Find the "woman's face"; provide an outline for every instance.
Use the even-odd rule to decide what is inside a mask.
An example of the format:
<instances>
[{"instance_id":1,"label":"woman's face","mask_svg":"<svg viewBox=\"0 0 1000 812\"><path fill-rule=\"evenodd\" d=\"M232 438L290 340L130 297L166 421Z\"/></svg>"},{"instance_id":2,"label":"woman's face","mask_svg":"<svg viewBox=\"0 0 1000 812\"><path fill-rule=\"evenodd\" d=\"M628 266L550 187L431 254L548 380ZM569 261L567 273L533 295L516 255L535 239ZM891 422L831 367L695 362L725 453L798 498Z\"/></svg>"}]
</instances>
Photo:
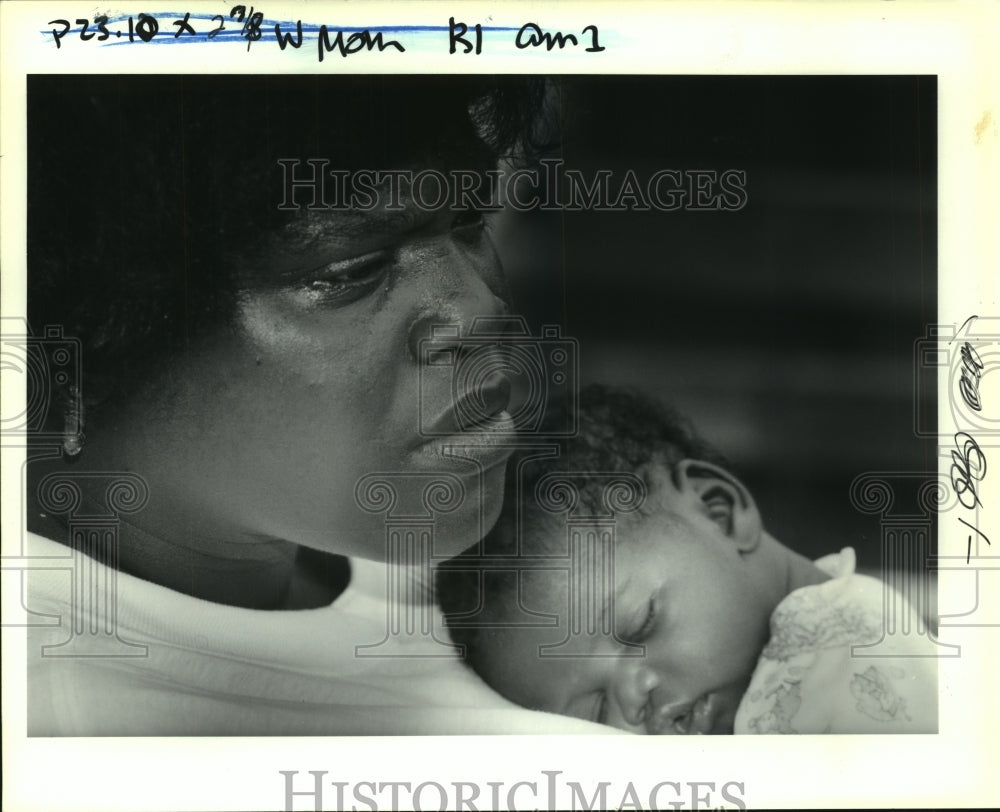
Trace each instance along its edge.
<instances>
[{"instance_id":1,"label":"woman's face","mask_svg":"<svg viewBox=\"0 0 1000 812\"><path fill-rule=\"evenodd\" d=\"M447 438L441 431L456 431L452 390L438 374L421 384L420 344L437 324L459 325L463 337L476 317L506 314L506 292L501 270L483 219L473 212L425 211L415 205L403 189L402 210L340 211L301 209L290 224L241 261L239 306L234 326L194 345L159 374L113 426L118 459L149 480L151 515L181 511L200 527L232 527L260 537L279 538L325 551L383 558L387 520L404 515L434 518L435 555L453 555L478 539L493 524L500 506L504 468L509 452L486 433ZM397 496L390 516L377 488L364 509L357 483L371 473L389 481ZM424 489L443 476L456 490L450 506L426 500ZM493 414L502 427L507 419L500 391ZM433 437L421 433L420 420L435 430Z\"/></svg>"}]
</instances>

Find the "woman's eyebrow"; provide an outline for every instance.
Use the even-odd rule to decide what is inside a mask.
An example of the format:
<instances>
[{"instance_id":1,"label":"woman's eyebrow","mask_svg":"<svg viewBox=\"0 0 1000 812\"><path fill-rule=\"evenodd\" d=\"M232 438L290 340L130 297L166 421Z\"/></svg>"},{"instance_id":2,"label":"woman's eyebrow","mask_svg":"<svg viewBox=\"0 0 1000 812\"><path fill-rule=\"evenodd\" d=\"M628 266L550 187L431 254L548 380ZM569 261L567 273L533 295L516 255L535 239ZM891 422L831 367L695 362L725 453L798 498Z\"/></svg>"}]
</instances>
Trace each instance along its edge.
<instances>
[{"instance_id":1,"label":"woman's eyebrow","mask_svg":"<svg viewBox=\"0 0 1000 812\"><path fill-rule=\"evenodd\" d=\"M342 242L370 238L374 234L400 234L411 230L427 213L406 199L400 199L400 208L386 208L382 206L370 209L351 207L332 209L306 210L283 229L282 237L302 240L305 247L319 240L327 243L332 239Z\"/></svg>"},{"instance_id":2,"label":"woman's eyebrow","mask_svg":"<svg viewBox=\"0 0 1000 812\"><path fill-rule=\"evenodd\" d=\"M373 209L369 211L353 208L332 211L326 210L307 211L296 218L272 238L271 246L291 256L335 251L346 255L371 251L382 243L396 239L417 227L426 214L414 206L410 205L400 210Z\"/></svg>"},{"instance_id":3,"label":"woman's eyebrow","mask_svg":"<svg viewBox=\"0 0 1000 812\"><path fill-rule=\"evenodd\" d=\"M388 208L381 206L370 209L347 208L340 212L344 217L347 230L359 237L377 231L396 233L405 233L413 229L422 221L433 215L434 211L426 211L417 206L411 199L401 198L399 202L400 208ZM380 202L384 202L380 196Z\"/></svg>"}]
</instances>

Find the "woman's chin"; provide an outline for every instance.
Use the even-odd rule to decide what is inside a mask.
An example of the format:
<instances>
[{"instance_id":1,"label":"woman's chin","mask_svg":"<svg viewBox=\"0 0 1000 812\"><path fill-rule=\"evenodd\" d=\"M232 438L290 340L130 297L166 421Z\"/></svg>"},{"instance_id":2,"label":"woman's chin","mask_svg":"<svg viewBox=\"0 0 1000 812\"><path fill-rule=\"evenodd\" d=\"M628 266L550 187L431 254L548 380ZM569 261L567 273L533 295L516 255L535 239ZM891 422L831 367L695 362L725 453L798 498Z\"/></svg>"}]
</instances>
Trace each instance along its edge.
<instances>
[{"instance_id":1,"label":"woman's chin","mask_svg":"<svg viewBox=\"0 0 1000 812\"><path fill-rule=\"evenodd\" d=\"M427 556L432 562L455 556L480 541L496 522L502 508L505 467L503 463L482 471L481 475L461 477L451 472L414 472L395 474L372 474L359 480L355 489L353 505L341 506L323 524L323 528L337 528L313 539L301 537L298 542L320 550L375 560L390 561L403 557L408 565Z\"/></svg>"}]
</instances>

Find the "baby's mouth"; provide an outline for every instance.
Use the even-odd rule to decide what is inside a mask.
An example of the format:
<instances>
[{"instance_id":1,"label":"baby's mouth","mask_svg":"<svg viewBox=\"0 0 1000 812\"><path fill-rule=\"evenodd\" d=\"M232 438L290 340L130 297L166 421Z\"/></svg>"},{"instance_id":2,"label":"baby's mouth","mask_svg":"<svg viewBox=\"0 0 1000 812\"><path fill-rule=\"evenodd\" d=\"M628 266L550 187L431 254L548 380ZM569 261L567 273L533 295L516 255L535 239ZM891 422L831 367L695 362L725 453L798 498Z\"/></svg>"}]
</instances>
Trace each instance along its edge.
<instances>
[{"instance_id":1,"label":"baby's mouth","mask_svg":"<svg viewBox=\"0 0 1000 812\"><path fill-rule=\"evenodd\" d=\"M719 701L716 694L712 693L700 697L693 702L665 704L652 713L646 720L647 733L659 735L699 735L712 733L719 706Z\"/></svg>"}]
</instances>

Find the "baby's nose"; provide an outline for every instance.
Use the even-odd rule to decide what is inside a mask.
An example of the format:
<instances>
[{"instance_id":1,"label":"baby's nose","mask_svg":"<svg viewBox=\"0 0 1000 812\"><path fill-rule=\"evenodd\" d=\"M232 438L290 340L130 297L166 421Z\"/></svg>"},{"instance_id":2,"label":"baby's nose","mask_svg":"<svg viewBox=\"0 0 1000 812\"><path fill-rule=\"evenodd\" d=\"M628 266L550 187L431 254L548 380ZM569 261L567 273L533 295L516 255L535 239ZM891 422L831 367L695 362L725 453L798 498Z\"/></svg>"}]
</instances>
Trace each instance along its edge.
<instances>
[{"instance_id":1,"label":"baby's nose","mask_svg":"<svg viewBox=\"0 0 1000 812\"><path fill-rule=\"evenodd\" d=\"M638 726L643 725L652 709L652 693L661 684L661 678L657 671L645 664L641 664L623 677L619 684L618 697L619 705L626 720L631 725Z\"/></svg>"}]
</instances>

